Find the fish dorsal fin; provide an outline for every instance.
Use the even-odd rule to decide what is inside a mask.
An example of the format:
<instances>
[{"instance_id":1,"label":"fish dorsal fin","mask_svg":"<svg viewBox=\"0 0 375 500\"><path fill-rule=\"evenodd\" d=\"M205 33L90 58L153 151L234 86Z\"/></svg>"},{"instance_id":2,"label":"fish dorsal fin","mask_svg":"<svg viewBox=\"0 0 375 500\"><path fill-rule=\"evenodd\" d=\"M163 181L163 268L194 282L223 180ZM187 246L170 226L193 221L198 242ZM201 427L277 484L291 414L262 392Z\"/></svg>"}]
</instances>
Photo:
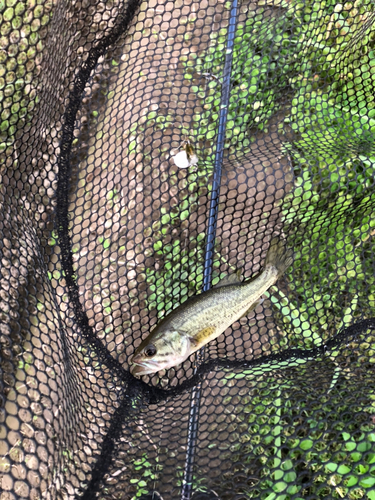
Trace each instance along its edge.
<instances>
[{"instance_id":1,"label":"fish dorsal fin","mask_svg":"<svg viewBox=\"0 0 375 500\"><path fill-rule=\"evenodd\" d=\"M213 288L219 288L224 286L237 284L241 283L241 270L238 270L234 273L226 276L219 281Z\"/></svg>"}]
</instances>

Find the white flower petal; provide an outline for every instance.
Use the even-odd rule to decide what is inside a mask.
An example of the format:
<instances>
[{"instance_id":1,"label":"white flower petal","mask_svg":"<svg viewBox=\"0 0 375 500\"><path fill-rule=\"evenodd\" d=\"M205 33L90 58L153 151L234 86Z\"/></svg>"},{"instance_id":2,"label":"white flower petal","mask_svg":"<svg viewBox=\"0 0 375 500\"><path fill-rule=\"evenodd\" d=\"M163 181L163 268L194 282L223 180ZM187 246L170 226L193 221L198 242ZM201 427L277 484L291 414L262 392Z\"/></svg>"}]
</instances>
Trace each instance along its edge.
<instances>
[{"instance_id":1,"label":"white flower petal","mask_svg":"<svg viewBox=\"0 0 375 500\"><path fill-rule=\"evenodd\" d=\"M185 151L181 151L173 157L173 159L177 167L182 168L187 168L190 166L190 162L188 160L187 155Z\"/></svg>"},{"instance_id":2,"label":"white flower petal","mask_svg":"<svg viewBox=\"0 0 375 500\"><path fill-rule=\"evenodd\" d=\"M197 164L198 162L198 157L194 154L190 156L189 166L192 166Z\"/></svg>"}]
</instances>

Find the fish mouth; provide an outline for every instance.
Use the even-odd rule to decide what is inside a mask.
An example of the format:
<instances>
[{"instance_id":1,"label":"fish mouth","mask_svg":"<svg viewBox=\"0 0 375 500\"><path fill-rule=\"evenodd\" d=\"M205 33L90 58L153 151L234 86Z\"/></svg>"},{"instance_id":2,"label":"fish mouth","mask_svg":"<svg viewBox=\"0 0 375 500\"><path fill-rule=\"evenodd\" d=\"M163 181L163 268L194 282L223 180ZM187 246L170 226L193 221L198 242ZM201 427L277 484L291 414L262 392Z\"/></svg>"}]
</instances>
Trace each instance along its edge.
<instances>
[{"instance_id":1,"label":"fish mouth","mask_svg":"<svg viewBox=\"0 0 375 500\"><path fill-rule=\"evenodd\" d=\"M137 362L132 362L132 366L130 368L130 372L131 372L133 376L139 376L151 374L161 370L157 363L150 360L151 361L136 363Z\"/></svg>"}]
</instances>

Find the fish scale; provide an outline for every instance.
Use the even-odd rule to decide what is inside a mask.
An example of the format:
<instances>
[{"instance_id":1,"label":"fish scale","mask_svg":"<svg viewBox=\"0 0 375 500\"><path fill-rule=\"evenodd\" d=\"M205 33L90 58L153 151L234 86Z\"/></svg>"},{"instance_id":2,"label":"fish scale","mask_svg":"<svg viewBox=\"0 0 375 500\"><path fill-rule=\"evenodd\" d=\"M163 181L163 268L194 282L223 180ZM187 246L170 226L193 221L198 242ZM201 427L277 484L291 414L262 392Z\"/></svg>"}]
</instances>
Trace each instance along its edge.
<instances>
[{"instance_id":1,"label":"fish scale","mask_svg":"<svg viewBox=\"0 0 375 500\"><path fill-rule=\"evenodd\" d=\"M201 301L199 301L200 296L194 297L194 303L189 306L181 315L172 319L169 323L164 325L180 331L185 331L187 335L198 342L192 353L199 349L205 344L221 335L224 331L236 321L245 315L260 298L267 289L276 282L278 276L276 268L268 268L262 273L249 283L242 283L240 282L236 285L223 285L219 288L213 289L211 294L207 296ZM210 327L215 328L210 332ZM189 328L185 327L189 324ZM202 323L204 327L202 330Z\"/></svg>"}]
</instances>

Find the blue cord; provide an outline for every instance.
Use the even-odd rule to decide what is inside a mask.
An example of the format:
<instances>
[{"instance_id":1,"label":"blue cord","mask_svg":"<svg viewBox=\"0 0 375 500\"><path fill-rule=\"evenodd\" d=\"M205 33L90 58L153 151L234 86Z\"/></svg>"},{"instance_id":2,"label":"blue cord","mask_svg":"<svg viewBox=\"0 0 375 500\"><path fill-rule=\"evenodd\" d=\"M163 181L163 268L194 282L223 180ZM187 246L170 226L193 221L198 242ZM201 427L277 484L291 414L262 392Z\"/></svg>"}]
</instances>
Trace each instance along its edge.
<instances>
[{"instance_id":1,"label":"blue cord","mask_svg":"<svg viewBox=\"0 0 375 500\"><path fill-rule=\"evenodd\" d=\"M212 194L210 204L205 255L204 268L203 291L208 291L211 286L213 259L217 220L222 169L228 108L229 104L233 52L237 15L238 0L233 0L230 14L227 44L224 67L218 131L212 188ZM190 500L192 492L193 480L193 468L198 429L199 411L201 395L201 383L192 391L189 420L187 449L181 500ZM203 359L204 353L204 346L200 351L197 357L197 364Z\"/></svg>"}]
</instances>

